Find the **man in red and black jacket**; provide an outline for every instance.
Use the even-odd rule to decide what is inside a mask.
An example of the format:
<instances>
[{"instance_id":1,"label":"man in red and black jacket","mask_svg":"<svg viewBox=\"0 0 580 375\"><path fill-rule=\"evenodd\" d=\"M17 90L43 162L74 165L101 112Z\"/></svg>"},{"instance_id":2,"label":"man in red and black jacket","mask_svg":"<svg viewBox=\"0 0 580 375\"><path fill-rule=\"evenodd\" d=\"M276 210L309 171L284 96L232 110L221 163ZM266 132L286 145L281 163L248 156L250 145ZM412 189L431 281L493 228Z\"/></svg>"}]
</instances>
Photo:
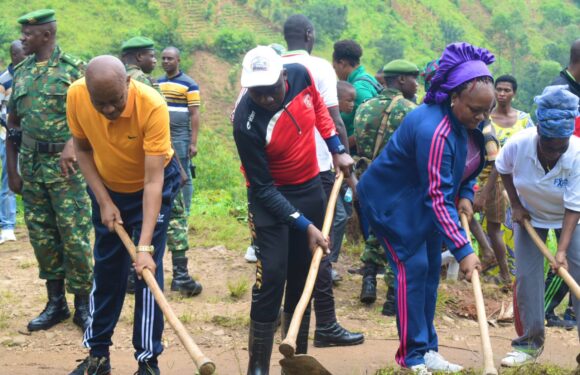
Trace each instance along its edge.
<instances>
[{"instance_id":1,"label":"man in red and black jacket","mask_svg":"<svg viewBox=\"0 0 580 375\"><path fill-rule=\"evenodd\" d=\"M303 290L311 259L311 253L319 245L328 253L328 243L320 231L324 217L326 200L319 175L314 134L315 126L326 142L333 156L334 165L348 175L353 162L338 138L334 124L308 70L300 64L283 65L281 57L268 47L259 46L246 54L242 66L241 84L247 91L238 103L234 116L234 137L248 186L248 205L257 257L256 282L252 291L252 295L248 374L259 375L268 374L274 334L281 302L284 295L284 312L292 314ZM309 308L301 325L297 343L297 353L306 353L310 310Z\"/></svg>"}]
</instances>

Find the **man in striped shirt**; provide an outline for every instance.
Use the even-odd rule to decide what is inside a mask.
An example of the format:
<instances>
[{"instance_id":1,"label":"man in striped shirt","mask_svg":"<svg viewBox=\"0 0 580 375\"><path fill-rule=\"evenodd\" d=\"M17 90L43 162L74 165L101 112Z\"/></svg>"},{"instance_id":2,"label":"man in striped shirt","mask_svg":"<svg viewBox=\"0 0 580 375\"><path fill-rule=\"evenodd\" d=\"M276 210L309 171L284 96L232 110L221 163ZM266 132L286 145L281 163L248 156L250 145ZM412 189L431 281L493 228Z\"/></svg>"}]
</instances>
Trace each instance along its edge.
<instances>
[{"instance_id":1,"label":"man in striped shirt","mask_svg":"<svg viewBox=\"0 0 580 375\"><path fill-rule=\"evenodd\" d=\"M191 168L191 158L197 155L197 141L200 119L199 113L200 101L199 87L195 81L179 69L180 57L180 51L175 47L167 47L162 54L162 66L167 75L158 79L159 87L167 102L170 115L171 141L182 166L188 174L188 179L183 188L186 215L189 216L193 190Z\"/></svg>"}]
</instances>

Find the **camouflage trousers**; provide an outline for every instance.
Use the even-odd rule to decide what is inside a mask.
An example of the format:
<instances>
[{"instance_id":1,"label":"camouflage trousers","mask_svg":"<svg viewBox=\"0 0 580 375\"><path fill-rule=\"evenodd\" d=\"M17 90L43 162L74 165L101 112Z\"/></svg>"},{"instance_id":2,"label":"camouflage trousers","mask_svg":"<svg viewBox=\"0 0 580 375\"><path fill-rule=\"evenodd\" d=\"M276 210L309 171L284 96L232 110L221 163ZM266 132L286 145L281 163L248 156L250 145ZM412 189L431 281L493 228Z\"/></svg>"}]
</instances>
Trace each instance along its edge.
<instances>
[{"instance_id":1,"label":"camouflage trousers","mask_svg":"<svg viewBox=\"0 0 580 375\"><path fill-rule=\"evenodd\" d=\"M365 246L363 252L360 257L360 260L364 263L371 263L376 265L385 267L384 279L387 286L390 287L394 287L394 275L392 270L386 258L386 255L384 249L380 244L378 240L373 233L370 233L368 238L365 242Z\"/></svg>"},{"instance_id":2,"label":"camouflage trousers","mask_svg":"<svg viewBox=\"0 0 580 375\"><path fill-rule=\"evenodd\" d=\"M29 238L39 265L39 278L49 280L57 280L66 279L67 291L76 294L89 294L92 288L93 274L93 262L89 235L92 228L91 221L91 206L84 180L79 176L66 181L50 183L23 181L22 197L24 208L24 217L29 233Z\"/></svg>"},{"instance_id":3,"label":"camouflage trousers","mask_svg":"<svg viewBox=\"0 0 580 375\"><path fill-rule=\"evenodd\" d=\"M186 214L185 205L183 197L183 189L181 189L176 196L172 205L171 214L168 231L167 232L167 244L169 251L185 251L189 249L188 234L188 218Z\"/></svg>"}]
</instances>

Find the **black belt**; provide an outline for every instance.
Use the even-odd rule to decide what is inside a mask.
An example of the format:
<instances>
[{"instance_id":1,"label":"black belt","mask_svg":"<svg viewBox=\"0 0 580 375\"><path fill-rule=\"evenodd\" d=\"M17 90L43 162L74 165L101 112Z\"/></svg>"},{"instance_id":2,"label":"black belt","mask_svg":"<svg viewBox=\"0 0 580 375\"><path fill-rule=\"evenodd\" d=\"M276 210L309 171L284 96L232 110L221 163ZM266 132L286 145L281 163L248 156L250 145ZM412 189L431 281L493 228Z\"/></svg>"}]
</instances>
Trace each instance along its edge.
<instances>
[{"instance_id":1,"label":"black belt","mask_svg":"<svg viewBox=\"0 0 580 375\"><path fill-rule=\"evenodd\" d=\"M22 135L22 144L28 148L30 148L40 153L57 153L62 152L66 144L67 143L60 143L46 142L38 141L24 133Z\"/></svg>"}]
</instances>

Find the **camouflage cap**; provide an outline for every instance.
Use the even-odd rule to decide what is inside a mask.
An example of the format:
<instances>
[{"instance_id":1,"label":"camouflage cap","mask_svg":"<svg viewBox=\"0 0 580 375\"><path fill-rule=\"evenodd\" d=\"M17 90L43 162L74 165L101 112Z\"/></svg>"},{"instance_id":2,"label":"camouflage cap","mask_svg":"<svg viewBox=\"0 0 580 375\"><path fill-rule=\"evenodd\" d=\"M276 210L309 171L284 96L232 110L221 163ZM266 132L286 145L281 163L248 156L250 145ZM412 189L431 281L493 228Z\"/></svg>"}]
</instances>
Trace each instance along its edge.
<instances>
[{"instance_id":1,"label":"camouflage cap","mask_svg":"<svg viewBox=\"0 0 580 375\"><path fill-rule=\"evenodd\" d=\"M121 48L122 52L125 52L129 50L148 49L153 49L154 47L154 41L148 38L140 36L136 37L134 37L128 40L123 43Z\"/></svg>"},{"instance_id":2,"label":"camouflage cap","mask_svg":"<svg viewBox=\"0 0 580 375\"><path fill-rule=\"evenodd\" d=\"M401 59L397 59L390 62L383 67L383 73L385 77L401 75L419 75L419 68L413 63L409 61Z\"/></svg>"},{"instance_id":3,"label":"camouflage cap","mask_svg":"<svg viewBox=\"0 0 580 375\"><path fill-rule=\"evenodd\" d=\"M51 9L41 9L26 14L18 18L16 21L22 25L40 25L56 21L55 15L55 11Z\"/></svg>"}]
</instances>

